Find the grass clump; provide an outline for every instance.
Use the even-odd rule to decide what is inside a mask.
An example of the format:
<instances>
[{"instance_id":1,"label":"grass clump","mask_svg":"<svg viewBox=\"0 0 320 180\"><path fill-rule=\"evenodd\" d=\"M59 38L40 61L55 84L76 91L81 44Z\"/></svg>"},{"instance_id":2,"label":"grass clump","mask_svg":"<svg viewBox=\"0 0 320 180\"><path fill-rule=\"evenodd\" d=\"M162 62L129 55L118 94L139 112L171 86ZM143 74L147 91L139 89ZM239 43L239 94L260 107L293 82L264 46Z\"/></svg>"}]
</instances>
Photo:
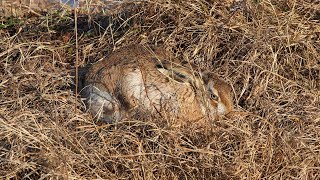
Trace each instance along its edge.
<instances>
[{"instance_id":1,"label":"grass clump","mask_svg":"<svg viewBox=\"0 0 320 180\"><path fill-rule=\"evenodd\" d=\"M1 24L8 25L0 29L0 175L7 178L28 179L50 178L91 179L97 178L108 179L157 179L233 179L248 178L252 179L275 178L318 179L320 162L319 146L320 142L320 21L320 8L317 2L304 0L290 1L229 1L191 0L181 1L158 0L140 2L136 1L124 3L111 14L99 14L79 13L78 20L79 67L97 61L119 47L135 43L144 43L152 45L163 45L177 57L195 64L201 70L207 70L217 73L232 85L235 97L236 111L203 127L196 124L189 124L182 127L173 127L168 119L148 116L134 117L118 124L102 124L96 121L86 112L80 98L76 98L72 89L76 52L73 13L55 13L29 17L21 17L22 23L10 23L10 20L3 20Z\"/></svg>"}]
</instances>

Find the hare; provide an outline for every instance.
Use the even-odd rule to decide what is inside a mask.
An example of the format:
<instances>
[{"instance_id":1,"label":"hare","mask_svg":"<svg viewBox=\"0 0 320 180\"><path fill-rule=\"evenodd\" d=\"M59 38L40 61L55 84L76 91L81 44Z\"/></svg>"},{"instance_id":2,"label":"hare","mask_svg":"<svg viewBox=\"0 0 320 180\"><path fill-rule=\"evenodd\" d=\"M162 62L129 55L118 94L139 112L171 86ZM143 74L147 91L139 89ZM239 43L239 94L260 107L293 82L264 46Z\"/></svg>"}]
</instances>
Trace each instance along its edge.
<instances>
[{"instance_id":1,"label":"hare","mask_svg":"<svg viewBox=\"0 0 320 180\"><path fill-rule=\"evenodd\" d=\"M232 111L233 105L231 94L231 87L227 83L211 73L196 73L192 68L185 67L178 64L176 59L170 57L166 51L160 48L153 50L147 48L141 45L134 45L122 48L110 54L108 58L93 64L86 74L84 82L85 87L81 92L86 99L86 103L91 113L101 119L107 122L114 122L119 120L126 116L132 109L138 108L169 117L182 119L188 121L195 121L207 116L214 118L219 115L227 114L228 112Z\"/></svg>"}]
</instances>

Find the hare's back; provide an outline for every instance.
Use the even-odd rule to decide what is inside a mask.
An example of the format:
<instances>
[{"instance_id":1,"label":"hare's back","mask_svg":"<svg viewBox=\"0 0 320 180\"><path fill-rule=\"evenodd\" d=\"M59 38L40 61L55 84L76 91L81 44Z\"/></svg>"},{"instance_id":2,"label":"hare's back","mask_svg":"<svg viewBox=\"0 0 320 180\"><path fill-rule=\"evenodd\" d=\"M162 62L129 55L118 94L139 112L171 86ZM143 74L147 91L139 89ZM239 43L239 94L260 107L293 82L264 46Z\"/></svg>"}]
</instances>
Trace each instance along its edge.
<instances>
[{"instance_id":1,"label":"hare's back","mask_svg":"<svg viewBox=\"0 0 320 180\"><path fill-rule=\"evenodd\" d=\"M102 106L108 111L112 112L125 107L127 109L133 108L139 106L144 109L162 113L166 113L180 117L184 117L191 113L194 118L198 118L202 113L197 99L194 90L189 83L183 81L183 76L176 78L170 75L171 72L164 73L163 71L170 71L171 65L166 68L161 69L162 65L172 61L164 49L150 49L140 45L135 45L122 48L112 53L105 59L94 64L86 75L86 83L89 87L87 97L91 98L96 105L94 108Z\"/></svg>"}]
</instances>

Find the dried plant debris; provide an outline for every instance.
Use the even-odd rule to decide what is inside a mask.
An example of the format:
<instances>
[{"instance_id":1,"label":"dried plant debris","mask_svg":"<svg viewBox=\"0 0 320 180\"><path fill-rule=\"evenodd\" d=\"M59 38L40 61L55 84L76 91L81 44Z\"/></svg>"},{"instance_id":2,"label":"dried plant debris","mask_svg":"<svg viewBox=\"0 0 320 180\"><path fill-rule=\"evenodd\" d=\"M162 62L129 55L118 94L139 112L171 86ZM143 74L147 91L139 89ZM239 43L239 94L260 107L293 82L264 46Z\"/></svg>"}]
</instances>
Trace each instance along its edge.
<instances>
[{"instance_id":1,"label":"dried plant debris","mask_svg":"<svg viewBox=\"0 0 320 180\"><path fill-rule=\"evenodd\" d=\"M125 1L121 0L119 1L111 0L56 0L0 0L0 17L11 17L11 16L15 17L30 16L30 15L35 16L41 16L45 13L49 13L49 12L53 13L58 12L65 14L76 9L78 11L82 13L89 14L94 14L98 13L107 14L111 14L115 12L124 4L129 4L132 2L138 2L134 0L127 0Z\"/></svg>"},{"instance_id":2,"label":"dried plant debris","mask_svg":"<svg viewBox=\"0 0 320 180\"><path fill-rule=\"evenodd\" d=\"M156 0L154 1L133 1L126 3L115 12L108 15L79 13L78 20L78 64L81 68L96 62L116 49L131 44L145 44L164 47L178 59L194 64L199 70L210 71L217 74L231 84L234 96L235 112L202 126L198 124L184 124L178 127L173 125L174 120L142 112L115 124L105 124L97 121L87 111L80 97L75 97L74 86L74 74L77 51L73 12L44 13L36 16L2 17L0 24L0 174L1 178L29 179L52 178L87 179L262 179L320 179L320 153L320 6L317 0L276 1L186 0L182 1Z\"/></svg>"}]
</instances>

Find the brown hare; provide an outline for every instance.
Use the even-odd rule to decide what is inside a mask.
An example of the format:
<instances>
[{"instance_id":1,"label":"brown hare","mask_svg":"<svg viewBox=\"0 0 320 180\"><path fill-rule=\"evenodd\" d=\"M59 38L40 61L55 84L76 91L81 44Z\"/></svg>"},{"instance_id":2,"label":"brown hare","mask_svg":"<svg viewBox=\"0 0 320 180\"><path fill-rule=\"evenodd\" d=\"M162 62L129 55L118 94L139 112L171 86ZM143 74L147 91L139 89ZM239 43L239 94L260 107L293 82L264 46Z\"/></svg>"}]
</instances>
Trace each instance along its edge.
<instances>
[{"instance_id":1,"label":"brown hare","mask_svg":"<svg viewBox=\"0 0 320 180\"><path fill-rule=\"evenodd\" d=\"M163 116L177 118L188 121L195 121L207 116L214 119L217 115L222 115L232 111L233 104L231 94L231 87L227 83L211 73L197 73L190 68L185 67L178 64L168 54L164 49L158 49L152 50L141 45L134 45L122 48L114 52L107 58L94 64L88 71L85 77L84 88L81 93L86 97L86 103L91 113L104 121L111 122L117 121L126 116L129 111L136 108L140 108L151 113L158 113Z\"/></svg>"}]
</instances>

